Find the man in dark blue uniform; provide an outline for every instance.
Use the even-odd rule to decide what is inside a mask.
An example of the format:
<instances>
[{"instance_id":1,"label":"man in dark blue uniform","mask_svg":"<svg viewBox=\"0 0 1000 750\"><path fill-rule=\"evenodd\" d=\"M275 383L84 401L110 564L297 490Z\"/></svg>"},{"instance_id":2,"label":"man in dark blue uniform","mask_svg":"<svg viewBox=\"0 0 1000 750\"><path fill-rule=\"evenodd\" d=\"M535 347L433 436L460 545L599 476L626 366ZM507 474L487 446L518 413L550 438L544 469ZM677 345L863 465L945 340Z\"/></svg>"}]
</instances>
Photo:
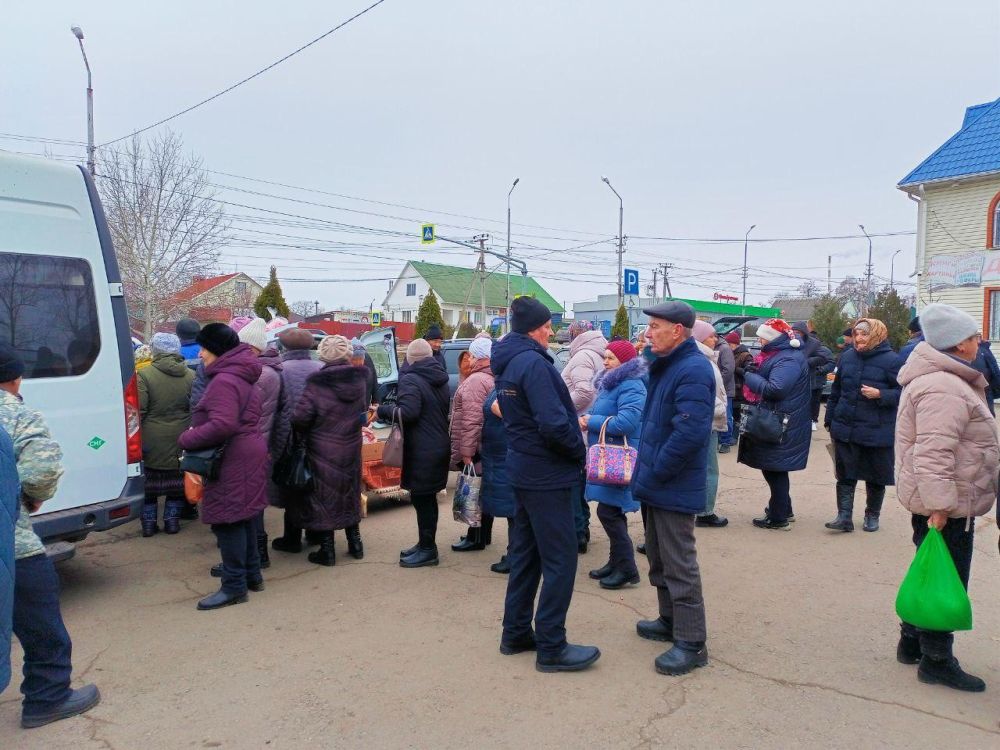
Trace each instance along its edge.
<instances>
[{"instance_id":1,"label":"man in dark blue uniform","mask_svg":"<svg viewBox=\"0 0 1000 750\"><path fill-rule=\"evenodd\" d=\"M680 675L707 664L705 609L694 535L696 513L704 511L708 455L715 401L715 378L710 362L700 352L691 334L696 318L692 307L680 301L669 301L643 311L651 318L647 336L651 363L638 460L632 487L633 496L642 502L645 511L646 543L650 583L658 589L659 618L636 623L638 635L648 640L673 642L673 647L655 659L655 669L662 674Z\"/></svg>"},{"instance_id":2,"label":"man in dark blue uniform","mask_svg":"<svg viewBox=\"0 0 1000 750\"><path fill-rule=\"evenodd\" d=\"M553 364L547 345L552 332L550 311L541 303L531 297L519 297L511 304L511 332L493 347L491 361L503 421L509 443L507 470L515 492L516 512L511 525L508 556L510 568L500 649L505 656L537 649L536 668L543 672L576 671L587 668L600 657L597 647L568 644L564 624L573 592L577 563L577 542L574 519L573 494L585 457L585 448L574 407L567 388ZM540 580L542 584L532 633L534 603Z\"/></svg>"}]
</instances>

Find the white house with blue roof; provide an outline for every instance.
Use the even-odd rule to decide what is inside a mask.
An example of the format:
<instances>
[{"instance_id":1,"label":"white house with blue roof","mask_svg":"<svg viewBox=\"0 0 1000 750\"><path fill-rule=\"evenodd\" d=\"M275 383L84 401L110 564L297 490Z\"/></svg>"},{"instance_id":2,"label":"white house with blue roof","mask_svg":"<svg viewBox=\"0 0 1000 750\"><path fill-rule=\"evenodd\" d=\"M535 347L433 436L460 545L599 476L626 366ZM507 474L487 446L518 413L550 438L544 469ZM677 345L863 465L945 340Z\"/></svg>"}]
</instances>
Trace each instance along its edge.
<instances>
[{"instance_id":1,"label":"white house with blue roof","mask_svg":"<svg viewBox=\"0 0 1000 750\"><path fill-rule=\"evenodd\" d=\"M916 263L918 308L933 302L943 302L963 309L976 319L981 320L984 337L1000 344L1000 104L999 100L967 108L961 129L899 182L898 187L918 204Z\"/></svg>"}]
</instances>

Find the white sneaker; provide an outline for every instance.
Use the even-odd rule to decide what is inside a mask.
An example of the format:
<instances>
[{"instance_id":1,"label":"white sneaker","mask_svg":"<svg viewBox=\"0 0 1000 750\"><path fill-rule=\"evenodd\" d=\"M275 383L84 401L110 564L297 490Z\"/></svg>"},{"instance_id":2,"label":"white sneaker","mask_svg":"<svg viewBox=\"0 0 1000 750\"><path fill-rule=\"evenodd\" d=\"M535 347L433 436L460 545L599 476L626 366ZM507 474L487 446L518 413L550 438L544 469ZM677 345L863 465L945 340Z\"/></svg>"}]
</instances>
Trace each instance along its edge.
<instances>
[{"instance_id":1,"label":"white sneaker","mask_svg":"<svg viewBox=\"0 0 1000 750\"><path fill-rule=\"evenodd\" d=\"M818 430L818 423L816 422L812 422L811 430L814 432Z\"/></svg>"}]
</instances>

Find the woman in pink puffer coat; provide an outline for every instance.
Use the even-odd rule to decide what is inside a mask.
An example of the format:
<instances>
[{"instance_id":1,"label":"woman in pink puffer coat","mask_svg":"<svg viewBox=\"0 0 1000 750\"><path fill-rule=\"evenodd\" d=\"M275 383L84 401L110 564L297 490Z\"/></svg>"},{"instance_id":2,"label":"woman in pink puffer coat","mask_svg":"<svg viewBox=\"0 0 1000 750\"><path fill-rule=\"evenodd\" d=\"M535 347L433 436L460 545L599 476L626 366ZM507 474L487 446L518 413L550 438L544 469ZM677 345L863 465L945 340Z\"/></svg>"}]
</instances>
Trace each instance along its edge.
<instances>
[{"instance_id":1,"label":"woman in pink puffer coat","mask_svg":"<svg viewBox=\"0 0 1000 750\"><path fill-rule=\"evenodd\" d=\"M920 315L925 341L918 344L897 376L903 388L896 421L895 444L897 497L912 515L913 541L918 547L932 526L941 532L964 586L968 588L973 548L974 517L987 513L996 503L1000 454L996 423L985 401L986 380L972 365L979 348L978 323L967 314L949 305L933 304L924 308ZM985 683L979 678L964 672L952 653L953 633L921 630L903 621L896 659L905 664L919 664L918 680L972 692L984 691Z\"/></svg>"},{"instance_id":2,"label":"woman in pink puffer coat","mask_svg":"<svg viewBox=\"0 0 1000 750\"><path fill-rule=\"evenodd\" d=\"M490 368L490 359L492 339L480 333L472 342L469 349L470 359L469 374L460 384L454 396L451 427L452 465L460 469L474 465L479 473L479 453L484 417L483 406L494 385L494 376ZM469 529L467 534L452 546L452 550L458 552L483 550L491 541L493 517L483 513L480 527Z\"/></svg>"}]
</instances>

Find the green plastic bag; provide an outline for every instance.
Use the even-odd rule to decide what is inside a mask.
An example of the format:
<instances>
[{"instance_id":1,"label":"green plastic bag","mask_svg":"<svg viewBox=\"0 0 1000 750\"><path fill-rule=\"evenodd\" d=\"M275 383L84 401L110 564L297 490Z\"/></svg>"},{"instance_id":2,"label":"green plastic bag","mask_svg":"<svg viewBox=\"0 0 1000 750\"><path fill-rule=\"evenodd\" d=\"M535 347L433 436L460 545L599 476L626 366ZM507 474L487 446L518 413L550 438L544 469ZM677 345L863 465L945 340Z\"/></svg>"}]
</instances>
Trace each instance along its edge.
<instances>
[{"instance_id":1,"label":"green plastic bag","mask_svg":"<svg viewBox=\"0 0 1000 750\"><path fill-rule=\"evenodd\" d=\"M917 550L913 561L899 588L895 604L896 612L901 620L920 629L938 631L972 630L972 613L970 600L940 532L932 527Z\"/></svg>"}]
</instances>

